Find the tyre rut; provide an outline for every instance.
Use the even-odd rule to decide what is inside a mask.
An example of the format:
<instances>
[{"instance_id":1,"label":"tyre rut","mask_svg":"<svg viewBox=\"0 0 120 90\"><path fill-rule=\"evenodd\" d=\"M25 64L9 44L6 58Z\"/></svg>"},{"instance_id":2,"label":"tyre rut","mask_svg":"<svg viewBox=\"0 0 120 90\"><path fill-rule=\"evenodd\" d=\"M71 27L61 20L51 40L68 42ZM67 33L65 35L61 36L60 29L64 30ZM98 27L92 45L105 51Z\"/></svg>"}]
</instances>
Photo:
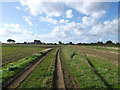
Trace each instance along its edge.
<instances>
[{"instance_id":1,"label":"tyre rut","mask_svg":"<svg viewBox=\"0 0 120 90\"><path fill-rule=\"evenodd\" d=\"M20 75L16 78L12 81L14 82L9 83L6 87L6 89L9 89L7 90L12 89L17 89L24 80L30 75L33 71L44 59L51 51L52 50L49 51L44 55L37 61L32 65L27 68L26 70L21 73L21 75Z\"/></svg>"},{"instance_id":2,"label":"tyre rut","mask_svg":"<svg viewBox=\"0 0 120 90\"><path fill-rule=\"evenodd\" d=\"M93 65L91 61L84 52L85 57L88 62L88 63L91 67L93 71L101 80L107 87L108 89L113 90L113 89L112 85L108 83L104 77L98 72L98 69L97 71L94 65Z\"/></svg>"},{"instance_id":3,"label":"tyre rut","mask_svg":"<svg viewBox=\"0 0 120 90\"><path fill-rule=\"evenodd\" d=\"M57 89L65 89L65 85L63 72L62 67L60 56L60 49L59 49L56 54L56 58L55 69L53 80L53 87Z\"/></svg>"}]
</instances>

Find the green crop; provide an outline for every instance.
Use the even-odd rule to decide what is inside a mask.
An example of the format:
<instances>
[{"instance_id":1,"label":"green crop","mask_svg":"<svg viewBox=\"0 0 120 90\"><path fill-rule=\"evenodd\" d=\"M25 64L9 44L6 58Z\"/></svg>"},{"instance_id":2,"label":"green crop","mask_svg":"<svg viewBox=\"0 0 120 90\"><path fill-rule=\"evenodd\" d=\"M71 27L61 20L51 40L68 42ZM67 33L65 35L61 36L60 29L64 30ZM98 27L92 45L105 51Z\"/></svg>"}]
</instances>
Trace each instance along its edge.
<instances>
[{"instance_id":1,"label":"green crop","mask_svg":"<svg viewBox=\"0 0 120 90\"><path fill-rule=\"evenodd\" d=\"M28 56L19 60L13 62L6 65L1 68L0 67L0 72L2 75L0 77L0 82L4 83L3 84L7 82L9 79L13 77L19 73L23 70L29 65L39 58L42 54L35 54L37 55L33 54L35 55Z\"/></svg>"},{"instance_id":2,"label":"green crop","mask_svg":"<svg viewBox=\"0 0 120 90\"><path fill-rule=\"evenodd\" d=\"M27 78L21 85L19 88L53 88L52 83L53 78L54 74L55 66L55 60L56 50L55 50L51 52L40 64Z\"/></svg>"},{"instance_id":3,"label":"green crop","mask_svg":"<svg viewBox=\"0 0 120 90\"><path fill-rule=\"evenodd\" d=\"M74 58L71 59L71 56L74 52L75 54L75 49L70 46L62 48L62 55L61 55L62 57L63 67L70 73L72 78L76 78L75 79L80 89L81 88L106 88L106 87L103 82L102 83L98 76L96 75L95 75L88 63L84 56L84 54L76 52L77 53L74 57ZM70 85L68 88L71 87Z\"/></svg>"},{"instance_id":4,"label":"green crop","mask_svg":"<svg viewBox=\"0 0 120 90\"><path fill-rule=\"evenodd\" d=\"M98 72L105 78L108 83L112 85L113 88L118 88L118 65L114 64L113 64L107 60L93 56L88 55L87 57L90 58L91 61L95 67Z\"/></svg>"},{"instance_id":5,"label":"green crop","mask_svg":"<svg viewBox=\"0 0 120 90\"><path fill-rule=\"evenodd\" d=\"M105 85L104 81L101 80L100 76L97 75L94 71L92 66L88 63L87 58L89 59L94 66L95 68L98 72L98 74L100 74L112 88L118 88L118 83L119 85L118 78L118 65L112 63L108 60L95 56L92 56L92 54L87 54L87 56L85 56L85 54L80 52L80 50L76 50L76 49L72 47L74 46L66 46L68 47L63 47L62 51L62 55L63 67L67 70L68 70L72 77L74 77L77 82L79 87L82 88L106 88L109 86ZM72 56L75 52L76 54L71 60L71 54Z\"/></svg>"},{"instance_id":6,"label":"green crop","mask_svg":"<svg viewBox=\"0 0 120 90\"><path fill-rule=\"evenodd\" d=\"M13 61L18 60L27 56L32 55L32 54L37 52L43 50L44 48L37 47L32 45L33 46L26 46L22 45L24 46L20 45L2 45L2 64L4 64L4 65L8 63Z\"/></svg>"}]
</instances>

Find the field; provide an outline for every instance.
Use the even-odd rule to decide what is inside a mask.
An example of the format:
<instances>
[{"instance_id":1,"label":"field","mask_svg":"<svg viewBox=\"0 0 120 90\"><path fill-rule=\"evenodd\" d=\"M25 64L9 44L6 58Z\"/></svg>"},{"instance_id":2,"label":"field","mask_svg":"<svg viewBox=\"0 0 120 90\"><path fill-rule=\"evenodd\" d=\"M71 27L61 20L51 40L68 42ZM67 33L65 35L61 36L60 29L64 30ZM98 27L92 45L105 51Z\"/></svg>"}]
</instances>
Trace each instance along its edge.
<instances>
[{"instance_id":1,"label":"field","mask_svg":"<svg viewBox=\"0 0 120 90\"><path fill-rule=\"evenodd\" d=\"M118 55L119 49L116 47L111 47L103 46L105 47L97 46L93 46L73 45L44 45L15 45L5 44L7 45L2 45L2 58L3 58L2 62L3 66L0 69L1 78L0 81L2 83L3 89L10 88L21 89L30 88L37 89L42 88L46 88L50 89L51 88L63 88L70 89L70 88L77 89L82 88L95 89L93 88L102 89L115 89L120 88L119 85L119 79L118 75L119 70L118 61Z\"/></svg>"},{"instance_id":2,"label":"field","mask_svg":"<svg viewBox=\"0 0 120 90\"><path fill-rule=\"evenodd\" d=\"M32 47L33 46L27 46L23 45L25 46L21 45L3 45L2 48L2 64L4 65L8 63L22 58L26 56L32 55L32 54L37 52L43 49L44 48L41 48L36 46Z\"/></svg>"}]
</instances>

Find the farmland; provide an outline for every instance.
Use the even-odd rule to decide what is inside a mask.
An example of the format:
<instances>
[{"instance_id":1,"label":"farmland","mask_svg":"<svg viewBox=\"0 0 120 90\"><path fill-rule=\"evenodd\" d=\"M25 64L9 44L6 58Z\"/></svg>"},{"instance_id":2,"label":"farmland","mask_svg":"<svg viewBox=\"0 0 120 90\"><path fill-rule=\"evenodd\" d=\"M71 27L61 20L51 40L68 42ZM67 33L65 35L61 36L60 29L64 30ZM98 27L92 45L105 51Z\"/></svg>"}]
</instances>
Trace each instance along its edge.
<instances>
[{"instance_id":1,"label":"farmland","mask_svg":"<svg viewBox=\"0 0 120 90\"><path fill-rule=\"evenodd\" d=\"M78 84L78 87L85 88L105 88L106 86L109 88L113 87L114 88L118 88L118 67L117 65L112 63L106 59L105 59L95 56L92 55L87 53L88 52L81 52L81 49L78 50L79 47L77 47L77 51L76 52L76 48L74 48L68 47L64 48L62 53L63 59L63 65L64 67L71 76L72 78L73 76ZM74 57L71 58L71 55L75 52ZM89 62L88 60L89 58ZM92 66L91 64L92 62ZM106 84L107 82L107 85ZM69 88L69 85L68 86Z\"/></svg>"},{"instance_id":2,"label":"farmland","mask_svg":"<svg viewBox=\"0 0 120 90\"><path fill-rule=\"evenodd\" d=\"M55 88L71 88L75 89L82 88L90 88L88 89L97 88L106 88L110 89L119 88L118 73L118 68L120 68L118 65L118 54L114 53L110 53L113 51L116 52L120 51L115 47L111 47L113 48L107 47L88 46L72 45L58 45L54 46L46 45L7 45L7 44L2 46L2 51L3 62L4 66L0 69L0 73L2 74L1 79L1 83L3 83L3 88L19 88L17 89L26 88Z\"/></svg>"},{"instance_id":3,"label":"farmland","mask_svg":"<svg viewBox=\"0 0 120 90\"><path fill-rule=\"evenodd\" d=\"M104 46L85 46L87 47L98 50L100 50L112 53L117 53L117 55L120 50L118 47L112 47L108 46L110 47Z\"/></svg>"},{"instance_id":4,"label":"farmland","mask_svg":"<svg viewBox=\"0 0 120 90\"><path fill-rule=\"evenodd\" d=\"M17 46L11 45L3 45L2 48L2 57L3 55L2 59L2 63L3 65L12 61L14 61L22 58L26 56L32 55L32 54L37 52L43 49L44 48L36 47L35 46L31 48L30 46L26 46L18 45L20 46L16 45Z\"/></svg>"},{"instance_id":5,"label":"farmland","mask_svg":"<svg viewBox=\"0 0 120 90\"><path fill-rule=\"evenodd\" d=\"M41 45L21 45L7 44L9 45L4 44L3 46L2 44L2 65L4 65L8 63L22 58L26 56L32 55L32 54L37 52L46 48L53 47L55 46L53 45L45 45L47 46L43 45L45 46Z\"/></svg>"}]
</instances>

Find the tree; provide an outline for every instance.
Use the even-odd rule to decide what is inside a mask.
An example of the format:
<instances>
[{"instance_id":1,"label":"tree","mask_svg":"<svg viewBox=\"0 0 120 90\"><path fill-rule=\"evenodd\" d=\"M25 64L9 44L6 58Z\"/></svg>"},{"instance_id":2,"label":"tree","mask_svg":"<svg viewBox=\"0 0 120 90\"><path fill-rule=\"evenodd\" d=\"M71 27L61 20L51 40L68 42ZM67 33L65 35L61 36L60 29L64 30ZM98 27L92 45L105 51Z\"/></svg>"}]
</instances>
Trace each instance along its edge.
<instances>
[{"instance_id":1,"label":"tree","mask_svg":"<svg viewBox=\"0 0 120 90\"><path fill-rule=\"evenodd\" d=\"M9 42L15 43L15 40L9 39L6 41L8 42L11 43Z\"/></svg>"},{"instance_id":2,"label":"tree","mask_svg":"<svg viewBox=\"0 0 120 90\"><path fill-rule=\"evenodd\" d=\"M13 43L15 43L15 40L12 40Z\"/></svg>"},{"instance_id":3,"label":"tree","mask_svg":"<svg viewBox=\"0 0 120 90\"><path fill-rule=\"evenodd\" d=\"M35 44L41 44L43 43L39 40L36 40L35 38L34 43Z\"/></svg>"},{"instance_id":4,"label":"tree","mask_svg":"<svg viewBox=\"0 0 120 90\"><path fill-rule=\"evenodd\" d=\"M27 44L27 42L24 42L24 44Z\"/></svg>"},{"instance_id":5,"label":"tree","mask_svg":"<svg viewBox=\"0 0 120 90\"><path fill-rule=\"evenodd\" d=\"M59 44L62 44L61 40L60 42L59 40Z\"/></svg>"},{"instance_id":6,"label":"tree","mask_svg":"<svg viewBox=\"0 0 120 90\"><path fill-rule=\"evenodd\" d=\"M108 41L104 44L113 44L113 42L109 40L110 41Z\"/></svg>"},{"instance_id":7,"label":"tree","mask_svg":"<svg viewBox=\"0 0 120 90\"><path fill-rule=\"evenodd\" d=\"M71 42L68 43L71 45L73 45L73 43Z\"/></svg>"},{"instance_id":8,"label":"tree","mask_svg":"<svg viewBox=\"0 0 120 90\"><path fill-rule=\"evenodd\" d=\"M82 45L82 43L77 43L77 45Z\"/></svg>"},{"instance_id":9,"label":"tree","mask_svg":"<svg viewBox=\"0 0 120 90\"><path fill-rule=\"evenodd\" d=\"M102 42L97 42L98 45L102 45L104 43Z\"/></svg>"}]
</instances>

